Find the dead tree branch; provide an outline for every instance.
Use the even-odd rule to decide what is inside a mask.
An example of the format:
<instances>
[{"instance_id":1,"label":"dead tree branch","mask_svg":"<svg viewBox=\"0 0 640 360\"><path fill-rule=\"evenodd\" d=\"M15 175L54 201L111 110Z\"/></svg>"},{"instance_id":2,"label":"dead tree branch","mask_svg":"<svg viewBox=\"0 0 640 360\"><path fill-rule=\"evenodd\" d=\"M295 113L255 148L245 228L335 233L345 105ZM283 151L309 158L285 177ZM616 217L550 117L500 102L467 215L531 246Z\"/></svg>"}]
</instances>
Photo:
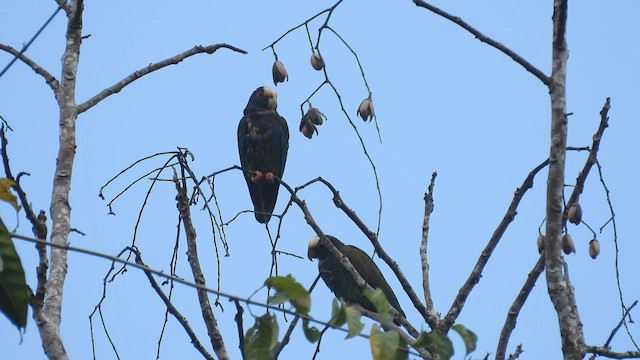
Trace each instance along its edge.
<instances>
[{"instance_id":1,"label":"dead tree branch","mask_svg":"<svg viewBox=\"0 0 640 360\"><path fill-rule=\"evenodd\" d=\"M429 318L428 322L432 329L436 328L439 320L436 314L430 289L429 272L429 268L427 252L428 238L430 220L430 216L434 209L433 192L437 174L435 171L431 177L430 183L428 187L428 191L424 196L425 206L421 240L420 251L419 250L420 255L423 281L423 288L427 313L431 315Z\"/></svg>"},{"instance_id":2,"label":"dead tree branch","mask_svg":"<svg viewBox=\"0 0 640 360\"><path fill-rule=\"evenodd\" d=\"M495 48L508 56L523 67L529 72L535 76L546 85L550 85L551 79L540 70L512 50L501 43L485 35L457 16L448 13L422 0L412 0L416 6L424 8L440 16L445 18L458 25L472 34L479 40Z\"/></svg>"},{"instance_id":3,"label":"dead tree branch","mask_svg":"<svg viewBox=\"0 0 640 360\"><path fill-rule=\"evenodd\" d=\"M246 51L225 43L206 46L195 46L189 50L164 60L151 64L136 71L129 75L110 87L103 90L85 102L77 106L77 113L79 114L87 110L109 96L119 92L126 86L136 80L150 73L170 65L175 65L187 58L194 55L203 53L212 54L222 47L239 53L246 54Z\"/></svg>"},{"instance_id":4,"label":"dead tree branch","mask_svg":"<svg viewBox=\"0 0 640 360\"><path fill-rule=\"evenodd\" d=\"M189 324L187 320L176 308L168 297L164 293L161 288L155 280L152 273L144 268L148 268L148 266L143 262L139 251L136 249L134 250L135 256L135 262L141 266L151 285L167 308L167 310L182 326L189 337L191 342L204 358L209 360L213 360L213 357L204 347Z\"/></svg>"},{"instance_id":5,"label":"dead tree branch","mask_svg":"<svg viewBox=\"0 0 640 360\"><path fill-rule=\"evenodd\" d=\"M53 91L55 96L57 97L59 86L59 81L52 75L46 70L41 67L34 61L22 53L18 50L12 47L5 44L0 44L0 49L12 55L21 61L33 70L37 74L43 77L46 83Z\"/></svg>"},{"instance_id":6,"label":"dead tree branch","mask_svg":"<svg viewBox=\"0 0 640 360\"><path fill-rule=\"evenodd\" d=\"M186 180L184 177L180 178L174 172L174 181L178 195L177 196L178 208L185 232L187 243L187 256L193 275L195 283L206 287L206 282L199 262L196 244L196 231L192 223L188 197L186 187ZM198 288L197 293L204 321L214 350L219 359L229 359L225 344L210 304L207 292ZM182 167L186 166L184 157L178 156Z\"/></svg>"},{"instance_id":7,"label":"dead tree branch","mask_svg":"<svg viewBox=\"0 0 640 360\"><path fill-rule=\"evenodd\" d=\"M439 330L445 333L447 333L461 312L468 297L474 287L480 280L482 272L495 248L510 224L515 218L519 204L527 191L533 187L533 180L538 172L548 165L548 160L539 165L531 171L520 187L516 189L514 196L506 213L482 252L473 269L469 277L459 291L449 311L439 325Z\"/></svg>"},{"instance_id":8,"label":"dead tree branch","mask_svg":"<svg viewBox=\"0 0 640 360\"><path fill-rule=\"evenodd\" d=\"M553 18L552 74L549 86L552 112L551 131L551 142L549 160L549 170L547 183L546 228L546 241L544 249L547 286L548 292L557 314L562 342L562 348L565 360L578 360L583 358L584 335L572 285L569 282L564 271L564 262L561 252L561 240L563 229L563 197L566 156L567 130L566 91L566 83L568 52L566 38L567 10L567 0L555 0Z\"/></svg>"}]
</instances>

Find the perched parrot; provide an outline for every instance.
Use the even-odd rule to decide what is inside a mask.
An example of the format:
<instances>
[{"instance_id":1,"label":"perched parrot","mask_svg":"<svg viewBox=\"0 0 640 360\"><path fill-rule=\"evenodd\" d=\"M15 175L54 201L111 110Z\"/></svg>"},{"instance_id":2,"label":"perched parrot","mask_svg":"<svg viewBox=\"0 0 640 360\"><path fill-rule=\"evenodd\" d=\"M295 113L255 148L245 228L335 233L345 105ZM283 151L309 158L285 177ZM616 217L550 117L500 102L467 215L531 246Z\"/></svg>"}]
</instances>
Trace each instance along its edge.
<instances>
[{"instance_id":1,"label":"perched parrot","mask_svg":"<svg viewBox=\"0 0 640 360\"><path fill-rule=\"evenodd\" d=\"M310 260L315 258L318 259L318 267L320 275L330 290L334 293L336 297L347 302L356 303L368 310L376 312L376 308L358 287L356 282L351 275L342 265L321 242L320 238L316 236L311 239L308 246L308 256ZM372 259L362 250L354 246L346 245L336 238L328 235L326 236L340 252L347 257L356 270L369 285L374 289L379 288L382 290L390 304L401 314L405 316L393 291Z\"/></svg>"},{"instance_id":2,"label":"perched parrot","mask_svg":"<svg viewBox=\"0 0 640 360\"><path fill-rule=\"evenodd\" d=\"M245 178L254 207L256 220L260 223L268 223L275 207L280 183L274 182L274 176L282 178L287 157L289 136L288 126L284 118L280 116L276 110L277 106L277 91L265 86L257 89L253 92L244 110L244 115L240 121L237 132L239 153L241 165L244 169L254 171L254 174L244 173Z\"/></svg>"}]
</instances>

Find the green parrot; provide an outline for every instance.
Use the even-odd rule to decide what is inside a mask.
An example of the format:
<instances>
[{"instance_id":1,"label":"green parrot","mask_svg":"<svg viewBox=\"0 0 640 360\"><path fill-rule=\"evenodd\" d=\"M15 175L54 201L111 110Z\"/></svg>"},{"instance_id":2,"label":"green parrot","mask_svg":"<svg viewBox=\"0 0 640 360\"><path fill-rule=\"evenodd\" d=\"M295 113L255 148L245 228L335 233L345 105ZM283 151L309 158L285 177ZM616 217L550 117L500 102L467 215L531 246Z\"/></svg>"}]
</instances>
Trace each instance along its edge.
<instances>
[{"instance_id":1,"label":"green parrot","mask_svg":"<svg viewBox=\"0 0 640 360\"><path fill-rule=\"evenodd\" d=\"M317 236L311 239L308 246L308 256L309 260L318 259L318 267L320 275L327 286L335 295L336 297L345 301L358 304L367 310L377 312L376 308L358 287L356 282L351 275L322 243L320 238ZM373 289L380 288L383 292L390 304L404 317L407 317L400 306L396 296L379 269L370 256L360 249L354 246L346 245L336 238L332 236L327 235L327 237L332 243L343 255L347 257L356 270L362 277Z\"/></svg>"}]
</instances>

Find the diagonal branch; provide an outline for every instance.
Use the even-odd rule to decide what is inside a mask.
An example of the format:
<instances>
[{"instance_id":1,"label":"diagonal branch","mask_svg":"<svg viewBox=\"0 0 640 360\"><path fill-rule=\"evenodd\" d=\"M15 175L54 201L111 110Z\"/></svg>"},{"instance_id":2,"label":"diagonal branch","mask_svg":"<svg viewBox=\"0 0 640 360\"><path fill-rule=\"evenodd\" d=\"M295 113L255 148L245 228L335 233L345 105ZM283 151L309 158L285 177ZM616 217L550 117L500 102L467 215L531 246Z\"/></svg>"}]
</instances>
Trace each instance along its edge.
<instances>
[{"instance_id":1,"label":"diagonal branch","mask_svg":"<svg viewBox=\"0 0 640 360\"><path fill-rule=\"evenodd\" d=\"M34 61L22 53L18 50L8 45L4 44L0 44L0 49L12 55L21 61L28 66L37 74L43 77L45 81L53 91L57 98L57 92L59 87L59 83L57 79L47 71L41 67Z\"/></svg>"},{"instance_id":2,"label":"diagonal branch","mask_svg":"<svg viewBox=\"0 0 640 360\"><path fill-rule=\"evenodd\" d=\"M512 332L515 328L517 318L522 308L533 288L539 277L544 270L544 254L542 254L529 274L526 281L509 310L505 322L501 331L496 353L496 360L504 360L505 358L507 345Z\"/></svg>"},{"instance_id":3,"label":"diagonal branch","mask_svg":"<svg viewBox=\"0 0 640 360\"><path fill-rule=\"evenodd\" d=\"M146 269L144 269L149 267L143 262L139 251L136 249L134 250L135 256L135 260L137 264L141 265L141 266L151 285L163 302L167 308L167 311L172 314L175 318L182 326L189 337L191 342L204 358L210 360L214 359L212 355L206 350L189 324L187 319L178 311L171 301L162 290L154 278L152 273Z\"/></svg>"},{"instance_id":4,"label":"diagonal branch","mask_svg":"<svg viewBox=\"0 0 640 360\"><path fill-rule=\"evenodd\" d=\"M468 297L473 288L479 281L482 275L482 272L495 248L510 224L514 219L517 213L517 208L528 189L532 188L534 178L538 172L548 165L548 160L546 160L531 171L520 187L515 191L514 196L506 213L479 257L469 277L460 290L445 318L439 323L439 330L444 333L447 333L461 312Z\"/></svg>"},{"instance_id":5,"label":"diagonal branch","mask_svg":"<svg viewBox=\"0 0 640 360\"><path fill-rule=\"evenodd\" d=\"M199 262L196 243L196 231L191 220L191 215L184 176L180 180L174 170L174 181L177 192L177 205L183 224L187 241L187 256L193 275L195 283L206 287L206 281ZM207 292L198 288L197 293L202 314L214 351L219 359L229 359L225 344L210 303ZM185 160L183 156L178 156L183 169L185 166Z\"/></svg>"},{"instance_id":6,"label":"diagonal branch","mask_svg":"<svg viewBox=\"0 0 640 360\"><path fill-rule=\"evenodd\" d=\"M119 92L126 86L138 79L150 73L170 65L176 65L185 59L194 55L204 53L211 54L222 48L230 49L230 50L244 54L248 54L246 51L225 43L206 46L198 45L184 52L167 59L151 64L134 72L110 87L103 90L85 102L77 106L77 113L79 114L87 110L109 96Z\"/></svg>"},{"instance_id":7,"label":"diagonal branch","mask_svg":"<svg viewBox=\"0 0 640 360\"><path fill-rule=\"evenodd\" d=\"M523 67L546 85L550 85L551 79L541 71L518 54L501 43L485 35L457 16L452 15L422 0L412 0L416 6L424 8L438 15L447 19L463 28L475 36L479 40L495 48L508 56Z\"/></svg>"},{"instance_id":8,"label":"diagonal branch","mask_svg":"<svg viewBox=\"0 0 640 360\"><path fill-rule=\"evenodd\" d=\"M306 186L314 182L321 182L332 192L334 205L342 210L358 227L367 237L371 242L374 247L375 251L379 256L392 270L401 284L417 310L430 325L435 325L437 321L437 316L433 313L429 313L427 309L418 297L410 283L397 264L381 246L375 233L369 229L353 210L348 207L335 187L321 176L308 182L299 188ZM332 244L324 245L328 247ZM294 199L299 206L301 205Z\"/></svg>"}]
</instances>

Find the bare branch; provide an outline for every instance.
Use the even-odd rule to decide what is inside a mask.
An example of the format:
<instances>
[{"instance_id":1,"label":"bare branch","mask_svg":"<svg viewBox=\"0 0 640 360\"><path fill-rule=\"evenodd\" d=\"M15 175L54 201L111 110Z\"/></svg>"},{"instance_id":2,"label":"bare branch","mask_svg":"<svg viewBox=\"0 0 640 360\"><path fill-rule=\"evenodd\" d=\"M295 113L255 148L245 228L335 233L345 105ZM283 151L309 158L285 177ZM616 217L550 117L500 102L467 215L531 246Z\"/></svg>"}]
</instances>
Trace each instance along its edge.
<instances>
[{"instance_id":1,"label":"bare branch","mask_svg":"<svg viewBox=\"0 0 640 360\"><path fill-rule=\"evenodd\" d=\"M480 280L482 272L495 248L510 224L514 219L517 213L517 207L527 191L533 186L533 180L538 172L548 165L548 159L532 170L519 188L515 191L514 196L506 213L482 252L473 269L469 277L460 290L445 318L439 323L439 330L444 333L447 333L461 312L463 308L467 298L474 287Z\"/></svg>"},{"instance_id":2,"label":"bare branch","mask_svg":"<svg viewBox=\"0 0 640 360\"><path fill-rule=\"evenodd\" d=\"M429 324L432 329L437 327L438 318L436 314L430 289L429 272L429 266L428 262L427 251L430 216L434 209L433 196L433 191L437 174L435 171L432 175L428 188L428 192L424 196L425 206L420 249L419 251L420 255L423 281L423 288L427 312L431 315L429 319Z\"/></svg>"},{"instance_id":3,"label":"bare branch","mask_svg":"<svg viewBox=\"0 0 640 360\"><path fill-rule=\"evenodd\" d=\"M188 197L186 187L186 180L183 176L180 180L174 172L174 181L178 195L176 200L185 231L187 243L187 256L193 275L195 283L206 287L206 281L199 262L196 243L196 231L192 223ZM203 319L207 328L211 343L218 358L221 359L229 359L225 344L210 304L207 292L198 288L197 293L201 309ZM185 159L181 154L178 158L183 169L186 165Z\"/></svg>"},{"instance_id":4,"label":"bare branch","mask_svg":"<svg viewBox=\"0 0 640 360\"><path fill-rule=\"evenodd\" d=\"M0 49L8 53L14 55L18 59L28 66L37 74L43 77L45 81L53 91L57 98L57 92L59 87L59 83L57 79L52 75L28 57L16 49L12 47L5 44L0 44Z\"/></svg>"},{"instance_id":5,"label":"bare branch","mask_svg":"<svg viewBox=\"0 0 640 360\"><path fill-rule=\"evenodd\" d=\"M143 270L151 285L163 302L167 308L167 311L179 322L186 332L195 348L198 350L205 359L213 360L213 357L204 347L189 324L187 320L175 307L170 300L164 293L154 278L153 275L150 271L143 269ZM141 265L144 269L149 267L143 262L139 251L134 250L136 263Z\"/></svg>"},{"instance_id":6,"label":"bare branch","mask_svg":"<svg viewBox=\"0 0 640 360\"><path fill-rule=\"evenodd\" d=\"M615 352L605 347L586 346L585 349L586 353L590 353L595 354L589 359L594 359L597 355L606 357L614 359L621 359L640 358L640 351Z\"/></svg>"},{"instance_id":7,"label":"bare branch","mask_svg":"<svg viewBox=\"0 0 640 360\"><path fill-rule=\"evenodd\" d=\"M496 353L496 360L502 360L505 358L506 350L510 336L516 325L516 320L522 308L539 277L544 270L544 254L542 254L528 276L526 281L509 310L505 322L501 331Z\"/></svg>"},{"instance_id":8,"label":"bare branch","mask_svg":"<svg viewBox=\"0 0 640 360\"><path fill-rule=\"evenodd\" d=\"M151 64L134 72L110 87L102 91L83 103L77 106L77 113L79 114L87 110L109 96L119 92L126 86L136 80L150 73L170 65L174 65L191 56L202 53L212 54L222 47L239 53L246 54L246 51L225 43L206 46L196 46L191 49L167 59Z\"/></svg>"},{"instance_id":9,"label":"bare branch","mask_svg":"<svg viewBox=\"0 0 640 360\"><path fill-rule=\"evenodd\" d=\"M552 73L549 85L551 101L551 139L546 199L546 241L544 246L547 287L549 295L556 311L559 324L562 343L562 348L565 360L575 360L582 359L583 355L584 336L581 322L575 299L575 295L564 270L564 262L561 252L561 240L564 222L563 201L563 194L565 173L567 133L566 85L568 50L566 38L567 0L554 0L552 59Z\"/></svg>"},{"instance_id":10,"label":"bare branch","mask_svg":"<svg viewBox=\"0 0 640 360\"><path fill-rule=\"evenodd\" d=\"M609 346L614 337L617 332L622 326L622 325L626 323L626 318L629 314L632 309L638 304L638 303L637 299L630 307L625 310L620 321L617 326L613 329L609 337L605 343L603 347L605 348L609 348Z\"/></svg>"},{"instance_id":11,"label":"bare branch","mask_svg":"<svg viewBox=\"0 0 640 360\"><path fill-rule=\"evenodd\" d=\"M509 48L497 41L483 34L460 18L460 17L452 15L422 0L412 0L416 6L424 8L438 15L447 19L463 28L475 36L479 40L495 48L508 56L523 67L529 72L535 76L546 85L549 86L551 79L540 70Z\"/></svg>"},{"instance_id":12,"label":"bare branch","mask_svg":"<svg viewBox=\"0 0 640 360\"><path fill-rule=\"evenodd\" d=\"M427 322L432 321L427 319L433 319L434 314L429 315L425 306L418 297L410 283L397 264L386 252L381 246L375 233L369 229L353 210L349 208L343 200L339 193L331 183L321 177L318 177L297 188L296 191L315 182L322 182L333 194L333 200L335 205L339 208L354 222L373 244L375 251L383 261L387 263L396 276L416 308ZM306 206L303 202L299 203L294 198L294 202L300 206L302 205ZM292 193L293 193L285 183L281 183ZM326 247L333 244L329 244L323 243ZM321 238L323 237L318 233Z\"/></svg>"},{"instance_id":13,"label":"bare branch","mask_svg":"<svg viewBox=\"0 0 640 360\"><path fill-rule=\"evenodd\" d=\"M60 3L58 7L54 12L44 23L37 31L28 42L25 43L19 52L19 56L20 55L24 54L29 47L42 32L49 24L57 14L63 7L64 3ZM6 73L15 62L18 58L18 55L14 55L14 57L5 67L0 73L0 78Z\"/></svg>"}]
</instances>

